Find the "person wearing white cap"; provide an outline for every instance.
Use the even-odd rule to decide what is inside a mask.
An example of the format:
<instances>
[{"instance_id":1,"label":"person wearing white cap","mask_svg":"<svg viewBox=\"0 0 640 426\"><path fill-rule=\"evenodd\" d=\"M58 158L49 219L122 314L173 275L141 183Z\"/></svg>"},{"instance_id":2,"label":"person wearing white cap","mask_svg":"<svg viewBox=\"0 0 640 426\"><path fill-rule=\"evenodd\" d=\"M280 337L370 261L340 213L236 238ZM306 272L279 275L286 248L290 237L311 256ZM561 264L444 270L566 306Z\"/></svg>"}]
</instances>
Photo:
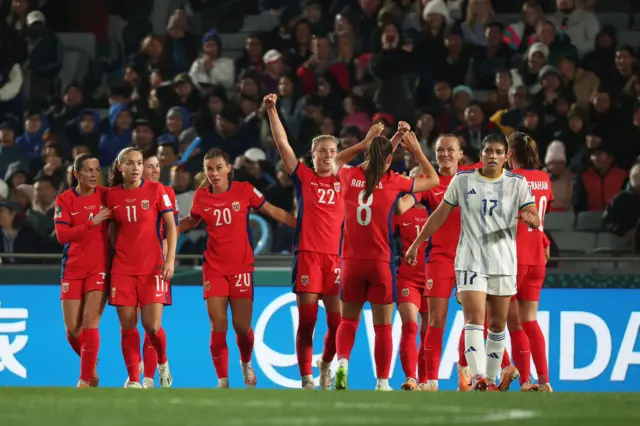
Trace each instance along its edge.
<instances>
[{"instance_id":1,"label":"person wearing white cap","mask_svg":"<svg viewBox=\"0 0 640 426\"><path fill-rule=\"evenodd\" d=\"M545 164L545 170L549 173L551 182L552 191L554 195L554 201L552 205L552 210L563 211L570 211L572 207L573 191L573 175L567 167L566 149L564 143L556 139L548 146L544 160Z\"/></svg>"},{"instance_id":2,"label":"person wearing white cap","mask_svg":"<svg viewBox=\"0 0 640 426\"><path fill-rule=\"evenodd\" d=\"M274 93L276 92L280 77L284 74L285 66L283 55L278 51L274 49L270 49L263 56L263 60L265 67L263 74L262 82L267 92Z\"/></svg>"},{"instance_id":3,"label":"person wearing white cap","mask_svg":"<svg viewBox=\"0 0 640 426\"><path fill-rule=\"evenodd\" d=\"M203 36L202 41L202 54L191 66L189 74L194 84L198 86L205 84L215 85L220 84L228 91L232 91L234 86L235 70L235 65L232 59L221 57L222 45L220 36L216 30L212 29Z\"/></svg>"},{"instance_id":4,"label":"person wearing white cap","mask_svg":"<svg viewBox=\"0 0 640 426\"><path fill-rule=\"evenodd\" d=\"M39 11L32 11L27 16L27 34L26 41L29 53L29 60L25 68L31 71L30 91L30 95L32 102L37 102L37 100L53 93L56 78L62 67L63 59L63 51L61 43L56 34L46 27L46 19L43 13Z\"/></svg>"},{"instance_id":5,"label":"person wearing white cap","mask_svg":"<svg viewBox=\"0 0 640 426\"><path fill-rule=\"evenodd\" d=\"M527 51L526 56L526 61L521 69L511 69L512 86L518 86L523 85L527 87L531 93L536 93L541 89L538 80L538 75L541 69L548 63L549 49L546 45L539 41L532 44Z\"/></svg>"}]
</instances>

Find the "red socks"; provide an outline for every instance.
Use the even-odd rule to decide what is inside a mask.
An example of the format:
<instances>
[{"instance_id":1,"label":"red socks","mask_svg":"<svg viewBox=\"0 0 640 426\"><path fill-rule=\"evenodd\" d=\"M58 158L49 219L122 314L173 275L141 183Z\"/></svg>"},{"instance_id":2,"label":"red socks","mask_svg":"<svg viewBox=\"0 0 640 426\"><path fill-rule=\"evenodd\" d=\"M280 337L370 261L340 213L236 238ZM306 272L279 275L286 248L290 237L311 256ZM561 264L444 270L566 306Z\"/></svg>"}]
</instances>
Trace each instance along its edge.
<instances>
[{"instance_id":1,"label":"red socks","mask_svg":"<svg viewBox=\"0 0 640 426\"><path fill-rule=\"evenodd\" d=\"M416 338L419 327L417 322L412 321L403 324L399 350L400 354L401 364L406 378L416 378L416 367L418 355L417 349ZM376 326L376 346L375 353L378 353L378 328L383 326ZM387 378L385 377L379 377L380 378Z\"/></svg>"},{"instance_id":2,"label":"red socks","mask_svg":"<svg viewBox=\"0 0 640 426\"><path fill-rule=\"evenodd\" d=\"M94 370L96 366L99 349L100 341L99 329L95 328L92 329L83 329L82 335L81 358L81 368L80 379L88 382L92 379Z\"/></svg>"},{"instance_id":3,"label":"red socks","mask_svg":"<svg viewBox=\"0 0 640 426\"><path fill-rule=\"evenodd\" d=\"M140 336L137 328L126 330L121 330L121 341L122 351L127 371L129 376L129 380L133 382L140 382L139 363L141 359L140 350Z\"/></svg>"},{"instance_id":4,"label":"red socks","mask_svg":"<svg viewBox=\"0 0 640 426\"><path fill-rule=\"evenodd\" d=\"M520 329L509 333L511 340L513 361L520 374L520 384L527 383L530 379L530 353L529 340L524 330Z\"/></svg>"},{"instance_id":5,"label":"red socks","mask_svg":"<svg viewBox=\"0 0 640 426\"><path fill-rule=\"evenodd\" d=\"M521 322L522 327L528 338L530 345L531 354L538 376L538 381L540 384L549 383L547 358L546 355L546 344L544 336L537 321Z\"/></svg>"},{"instance_id":6,"label":"red socks","mask_svg":"<svg viewBox=\"0 0 640 426\"><path fill-rule=\"evenodd\" d=\"M327 323L328 329L324 341L324 348L323 352L322 359L325 363L330 363L333 359L336 353L336 337L337 331L341 321L341 314L338 312L327 312Z\"/></svg>"},{"instance_id":7,"label":"red socks","mask_svg":"<svg viewBox=\"0 0 640 426\"><path fill-rule=\"evenodd\" d=\"M160 328L155 334L156 335L147 333L149 341L154 348L157 354L157 364L164 364L167 362L166 347L167 349L166 339L166 335L164 329Z\"/></svg>"},{"instance_id":8,"label":"red socks","mask_svg":"<svg viewBox=\"0 0 640 426\"><path fill-rule=\"evenodd\" d=\"M438 376L442 352L443 337L444 329L429 326L425 338L425 356L428 380L438 380Z\"/></svg>"},{"instance_id":9,"label":"red socks","mask_svg":"<svg viewBox=\"0 0 640 426\"><path fill-rule=\"evenodd\" d=\"M393 349L392 334L392 324L380 324L378 325L374 325L375 334L374 357L376 365L376 379L388 379L390 370ZM414 347L414 358L417 353L415 346ZM414 346L415 344L415 333L414 335Z\"/></svg>"},{"instance_id":10,"label":"red socks","mask_svg":"<svg viewBox=\"0 0 640 426\"><path fill-rule=\"evenodd\" d=\"M503 369L511 364L511 360L508 352L506 348L505 347L501 364L501 369Z\"/></svg>"},{"instance_id":11,"label":"red socks","mask_svg":"<svg viewBox=\"0 0 640 426\"><path fill-rule=\"evenodd\" d=\"M72 337L68 332L66 335L68 341L74 351L76 352L78 356L81 356L82 336L82 332L76 337Z\"/></svg>"},{"instance_id":12,"label":"red socks","mask_svg":"<svg viewBox=\"0 0 640 426\"><path fill-rule=\"evenodd\" d=\"M338 328L336 335L336 350L338 359L349 359L355 341L355 337L359 322L358 320L348 319L342 319Z\"/></svg>"},{"instance_id":13,"label":"red socks","mask_svg":"<svg viewBox=\"0 0 640 426\"><path fill-rule=\"evenodd\" d=\"M461 367L467 367L468 365L466 358L465 351L465 332L463 327L460 337L458 347L458 354L459 356L458 361L458 365Z\"/></svg>"},{"instance_id":14,"label":"red socks","mask_svg":"<svg viewBox=\"0 0 640 426\"><path fill-rule=\"evenodd\" d=\"M254 334L252 329L248 329L250 330L245 334L237 333L236 337L236 341L239 349L241 362L246 363L244 364L251 362L253 346L254 346Z\"/></svg>"},{"instance_id":15,"label":"red socks","mask_svg":"<svg viewBox=\"0 0 640 426\"><path fill-rule=\"evenodd\" d=\"M226 332L211 331L210 348L211 355L218 379L228 378L228 349L226 339Z\"/></svg>"},{"instance_id":16,"label":"red socks","mask_svg":"<svg viewBox=\"0 0 640 426\"><path fill-rule=\"evenodd\" d=\"M298 307L298 327L296 335L296 351L300 373L301 376L308 376L312 375L313 337L313 334L317 318L318 308L318 304L303 304Z\"/></svg>"},{"instance_id":17,"label":"red socks","mask_svg":"<svg viewBox=\"0 0 640 426\"><path fill-rule=\"evenodd\" d=\"M418 369L417 367L418 373L418 383L426 383L427 379L427 374L425 354L425 346L424 348L425 341L426 331L420 332L420 346L418 356Z\"/></svg>"},{"instance_id":18,"label":"red socks","mask_svg":"<svg viewBox=\"0 0 640 426\"><path fill-rule=\"evenodd\" d=\"M144 372L144 377L150 378L154 378L158 362L158 358L156 350L151 341L149 337L148 333L145 333L143 344L143 350Z\"/></svg>"}]
</instances>

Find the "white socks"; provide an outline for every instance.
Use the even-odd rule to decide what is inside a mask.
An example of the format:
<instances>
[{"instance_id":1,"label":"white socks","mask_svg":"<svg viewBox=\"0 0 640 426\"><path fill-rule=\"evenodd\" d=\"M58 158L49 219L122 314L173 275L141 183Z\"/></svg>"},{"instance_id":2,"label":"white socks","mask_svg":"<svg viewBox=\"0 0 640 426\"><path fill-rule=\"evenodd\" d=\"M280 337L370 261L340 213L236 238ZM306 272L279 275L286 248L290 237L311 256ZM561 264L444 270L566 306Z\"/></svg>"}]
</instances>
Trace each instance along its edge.
<instances>
[{"instance_id":1,"label":"white socks","mask_svg":"<svg viewBox=\"0 0 640 426\"><path fill-rule=\"evenodd\" d=\"M488 333L486 345L486 376L488 380L496 382L495 381L501 370L501 365L506 343L506 334L505 330L498 332L493 332L489 330Z\"/></svg>"},{"instance_id":2,"label":"white socks","mask_svg":"<svg viewBox=\"0 0 640 426\"><path fill-rule=\"evenodd\" d=\"M484 325L466 324L464 328L465 332L465 357L473 375L486 376L486 356L484 338ZM499 366L501 361L499 361L498 366ZM489 347L487 343L487 350Z\"/></svg>"}]
</instances>

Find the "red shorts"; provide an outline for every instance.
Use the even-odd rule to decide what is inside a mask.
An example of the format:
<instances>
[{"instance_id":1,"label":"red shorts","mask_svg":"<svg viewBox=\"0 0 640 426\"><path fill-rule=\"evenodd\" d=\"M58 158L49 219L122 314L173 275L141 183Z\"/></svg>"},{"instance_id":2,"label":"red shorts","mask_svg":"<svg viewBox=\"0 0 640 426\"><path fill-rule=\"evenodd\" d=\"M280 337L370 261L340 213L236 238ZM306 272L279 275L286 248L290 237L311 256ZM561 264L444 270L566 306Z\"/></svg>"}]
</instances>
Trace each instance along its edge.
<instances>
[{"instance_id":1,"label":"red shorts","mask_svg":"<svg viewBox=\"0 0 640 426\"><path fill-rule=\"evenodd\" d=\"M134 276L128 275L112 274L110 279L111 287L109 298L109 304L116 306L136 306L143 307L149 304L157 303L165 305L170 304L169 296L170 292L168 282L163 281L161 275L150 275Z\"/></svg>"},{"instance_id":2,"label":"red shorts","mask_svg":"<svg viewBox=\"0 0 640 426\"><path fill-rule=\"evenodd\" d=\"M543 286L546 274L546 265L518 265L517 276L517 294L513 297L518 300L531 301L539 302L541 291Z\"/></svg>"},{"instance_id":3,"label":"red shorts","mask_svg":"<svg viewBox=\"0 0 640 426\"><path fill-rule=\"evenodd\" d=\"M108 288L108 275L105 273L100 273L96 274L93 274L83 279L61 279L61 289L60 300L82 300L85 294L91 291L100 291L105 292Z\"/></svg>"},{"instance_id":4,"label":"red shorts","mask_svg":"<svg viewBox=\"0 0 640 426\"><path fill-rule=\"evenodd\" d=\"M372 260L352 259L343 259L341 264L342 268L341 287L341 298L344 302L353 303L364 303L368 301L373 304L390 304L394 302L396 293L395 289L396 281L396 275L394 265L388 262Z\"/></svg>"},{"instance_id":5,"label":"red shorts","mask_svg":"<svg viewBox=\"0 0 640 426\"><path fill-rule=\"evenodd\" d=\"M340 261L338 256L329 254L301 251L295 254L293 265L292 276L292 289L294 293L314 293L327 296L338 296L340 292Z\"/></svg>"},{"instance_id":6,"label":"red shorts","mask_svg":"<svg viewBox=\"0 0 640 426\"><path fill-rule=\"evenodd\" d=\"M449 299L455 286L456 278L455 271L453 263L448 263L430 262L426 264L426 285L425 296L427 297L444 298Z\"/></svg>"},{"instance_id":7,"label":"red shorts","mask_svg":"<svg viewBox=\"0 0 640 426\"><path fill-rule=\"evenodd\" d=\"M204 300L213 297L227 297L230 299L253 299L254 288L253 287L253 272L242 273L231 275L218 275L204 269L203 271L204 293Z\"/></svg>"},{"instance_id":8,"label":"red shorts","mask_svg":"<svg viewBox=\"0 0 640 426\"><path fill-rule=\"evenodd\" d=\"M428 304L425 298L424 291L424 281L421 279L417 280L414 278L406 278L398 275L397 280L397 294L396 298L398 304L405 303L411 303L418 307L421 312L428 312Z\"/></svg>"}]
</instances>

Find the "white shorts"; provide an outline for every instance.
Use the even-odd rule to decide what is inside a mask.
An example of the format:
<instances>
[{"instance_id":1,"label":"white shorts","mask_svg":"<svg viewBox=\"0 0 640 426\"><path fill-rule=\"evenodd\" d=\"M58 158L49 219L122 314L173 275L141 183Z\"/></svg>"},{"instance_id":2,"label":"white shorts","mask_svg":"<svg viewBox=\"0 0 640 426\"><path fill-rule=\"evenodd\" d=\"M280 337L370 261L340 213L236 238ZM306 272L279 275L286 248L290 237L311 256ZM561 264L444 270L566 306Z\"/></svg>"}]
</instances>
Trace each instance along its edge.
<instances>
[{"instance_id":1,"label":"white shorts","mask_svg":"<svg viewBox=\"0 0 640 426\"><path fill-rule=\"evenodd\" d=\"M456 270L456 277L457 291L476 291L483 292L489 295L500 296L512 296L516 294L517 290L517 281L515 275L486 275L468 271L462 271Z\"/></svg>"}]
</instances>

